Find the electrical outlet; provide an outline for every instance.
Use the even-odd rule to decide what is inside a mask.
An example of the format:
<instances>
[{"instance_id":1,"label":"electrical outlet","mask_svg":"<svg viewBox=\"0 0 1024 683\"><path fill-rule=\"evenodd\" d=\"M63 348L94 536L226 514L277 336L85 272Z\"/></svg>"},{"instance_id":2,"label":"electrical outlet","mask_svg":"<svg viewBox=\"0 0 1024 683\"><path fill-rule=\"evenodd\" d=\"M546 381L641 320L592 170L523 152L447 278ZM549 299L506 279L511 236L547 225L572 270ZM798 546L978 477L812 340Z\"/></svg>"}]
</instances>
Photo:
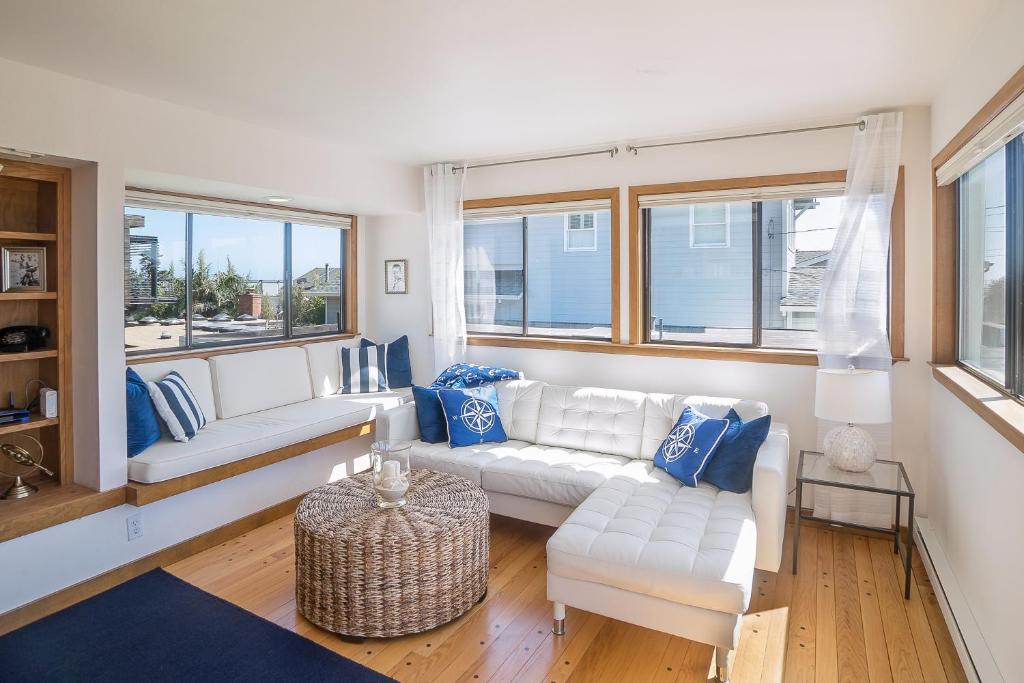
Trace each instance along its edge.
<instances>
[{"instance_id":1,"label":"electrical outlet","mask_svg":"<svg viewBox=\"0 0 1024 683\"><path fill-rule=\"evenodd\" d=\"M141 511L131 515L126 519L127 531L127 536L129 541L135 540L143 536L143 528Z\"/></svg>"}]
</instances>

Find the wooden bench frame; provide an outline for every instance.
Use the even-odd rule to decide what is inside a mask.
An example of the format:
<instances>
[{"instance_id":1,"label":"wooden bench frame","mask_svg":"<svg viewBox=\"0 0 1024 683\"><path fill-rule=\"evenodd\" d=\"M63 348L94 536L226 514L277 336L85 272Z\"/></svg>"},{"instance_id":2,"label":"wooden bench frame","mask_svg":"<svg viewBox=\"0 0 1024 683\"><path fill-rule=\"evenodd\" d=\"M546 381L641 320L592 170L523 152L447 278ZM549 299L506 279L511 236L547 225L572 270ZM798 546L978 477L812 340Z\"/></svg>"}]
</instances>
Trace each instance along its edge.
<instances>
[{"instance_id":1,"label":"wooden bench frame","mask_svg":"<svg viewBox=\"0 0 1024 683\"><path fill-rule=\"evenodd\" d=\"M339 430L304 441L208 469L155 483L144 483L128 481L125 491L127 503L134 506L142 506L251 471L348 440L372 434L374 430L375 419L370 419Z\"/></svg>"}]
</instances>

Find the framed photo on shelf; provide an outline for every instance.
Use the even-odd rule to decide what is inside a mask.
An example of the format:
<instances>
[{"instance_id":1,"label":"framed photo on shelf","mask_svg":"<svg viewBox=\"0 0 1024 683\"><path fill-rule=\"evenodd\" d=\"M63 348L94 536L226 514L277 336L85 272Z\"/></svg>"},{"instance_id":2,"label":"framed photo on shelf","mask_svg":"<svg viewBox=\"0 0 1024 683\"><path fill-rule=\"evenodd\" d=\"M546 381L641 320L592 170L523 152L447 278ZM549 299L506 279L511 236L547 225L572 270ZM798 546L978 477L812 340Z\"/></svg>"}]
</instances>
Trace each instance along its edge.
<instances>
[{"instance_id":1,"label":"framed photo on shelf","mask_svg":"<svg viewBox=\"0 0 1024 683\"><path fill-rule=\"evenodd\" d=\"M2 292L43 292L47 290L46 275L46 247L16 246L18 247L3 247L2 252Z\"/></svg>"},{"instance_id":2,"label":"framed photo on shelf","mask_svg":"<svg viewBox=\"0 0 1024 683\"><path fill-rule=\"evenodd\" d=\"M408 263L406 259L398 260L385 260L385 294L404 294L408 293L408 286L407 273Z\"/></svg>"}]
</instances>

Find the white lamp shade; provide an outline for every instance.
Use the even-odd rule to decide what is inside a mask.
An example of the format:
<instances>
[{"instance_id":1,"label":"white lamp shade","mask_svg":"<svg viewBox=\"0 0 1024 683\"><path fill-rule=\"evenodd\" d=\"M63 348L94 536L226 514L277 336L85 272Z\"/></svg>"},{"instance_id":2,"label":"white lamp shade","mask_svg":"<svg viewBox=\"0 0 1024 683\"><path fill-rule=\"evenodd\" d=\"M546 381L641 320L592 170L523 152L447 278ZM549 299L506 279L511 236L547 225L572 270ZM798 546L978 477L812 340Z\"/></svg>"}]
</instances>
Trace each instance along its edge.
<instances>
[{"instance_id":1,"label":"white lamp shade","mask_svg":"<svg viewBox=\"0 0 1024 683\"><path fill-rule=\"evenodd\" d=\"M818 419L855 424L879 424L891 422L890 373L876 370L818 369L816 377L815 414Z\"/></svg>"}]
</instances>

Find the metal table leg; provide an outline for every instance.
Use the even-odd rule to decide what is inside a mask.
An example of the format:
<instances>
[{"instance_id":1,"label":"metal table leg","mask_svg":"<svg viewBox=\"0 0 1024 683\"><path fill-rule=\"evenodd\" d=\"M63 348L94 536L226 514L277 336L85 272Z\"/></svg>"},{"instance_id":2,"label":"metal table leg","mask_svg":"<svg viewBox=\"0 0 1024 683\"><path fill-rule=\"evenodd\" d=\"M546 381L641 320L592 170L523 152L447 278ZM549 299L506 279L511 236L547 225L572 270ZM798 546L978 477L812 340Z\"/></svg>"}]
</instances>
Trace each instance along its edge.
<instances>
[{"instance_id":1,"label":"metal table leg","mask_svg":"<svg viewBox=\"0 0 1024 683\"><path fill-rule=\"evenodd\" d=\"M795 509L794 532L792 567L792 574L797 574L797 562L799 539L802 504L802 482L797 481L796 490Z\"/></svg>"},{"instance_id":2,"label":"metal table leg","mask_svg":"<svg viewBox=\"0 0 1024 683\"><path fill-rule=\"evenodd\" d=\"M914 533L913 529L914 519L914 496L910 495L908 505L908 526L907 549L905 561L905 599L909 599L911 594L912 561L913 543L913 539Z\"/></svg>"},{"instance_id":3,"label":"metal table leg","mask_svg":"<svg viewBox=\"0 0 1024 683\"><path fill-rule=\"evenodd\" d=\"M899 550L900 525L901 515L901 502L902 496L896 495L895 523L894 538L893 552L898 554Z\"/></svg>"}]
</instances>

